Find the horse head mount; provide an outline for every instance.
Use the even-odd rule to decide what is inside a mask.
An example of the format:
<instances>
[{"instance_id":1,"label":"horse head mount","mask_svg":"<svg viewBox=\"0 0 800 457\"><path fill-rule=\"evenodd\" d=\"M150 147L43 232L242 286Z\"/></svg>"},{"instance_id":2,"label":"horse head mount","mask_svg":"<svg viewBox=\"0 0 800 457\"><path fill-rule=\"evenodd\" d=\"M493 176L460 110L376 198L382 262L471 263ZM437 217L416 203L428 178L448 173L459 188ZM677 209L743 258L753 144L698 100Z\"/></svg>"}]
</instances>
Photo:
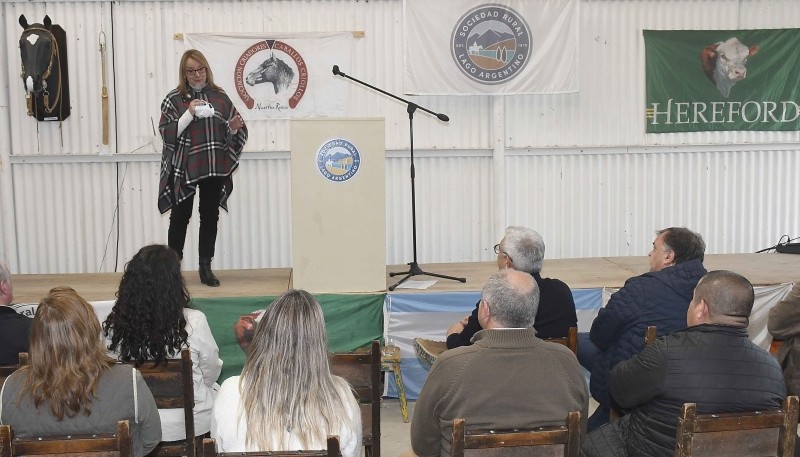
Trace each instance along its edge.
<instances>
[{"instance_id":1,"label":"horse head mount","mask_svg":"<svg viewBox=\"0 0 800 457\"><path fill-rule=\"evenodd\" d=\"M28 114L40 120L62 120L69 115L69 108L66 51L66 34L60 26L53 24L49 16L45 16L42 23L29 24L24 15L20 15L19 22L23 29L19 42L21 61L21 77L25 86ZM54 113L58 107L58 112Z\"/></svg>"}]
</instances>

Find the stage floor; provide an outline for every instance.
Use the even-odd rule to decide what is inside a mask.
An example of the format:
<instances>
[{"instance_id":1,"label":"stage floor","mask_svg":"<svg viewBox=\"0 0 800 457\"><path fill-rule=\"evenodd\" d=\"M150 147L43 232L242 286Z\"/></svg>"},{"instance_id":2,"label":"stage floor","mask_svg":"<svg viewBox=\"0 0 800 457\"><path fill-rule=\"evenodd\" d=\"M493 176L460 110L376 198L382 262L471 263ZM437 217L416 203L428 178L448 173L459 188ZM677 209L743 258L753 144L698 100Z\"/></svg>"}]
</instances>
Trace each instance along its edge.
<instances>
[{"instance_id":1,"label":"stage floor","mask_svg":"<svg viewBox=\"0 0 800 457\"><path fill-rule=\"evenodd\" d=\"M646 272L649 268L648 258L644 256L632 257L609 257L545 260L542 276L561 279L574 289L604 288L620 288L628 278ZM263 296L279 295L288 289L291 283L291 268L268 269L236 270L215 270L222 286L215 288L207 287L201 284L196 271L184 271L191 296L201 298ZM93 301L113 299L122 273L96 273L98 274L13 275L14 303L36 303L54 286L66 285L75 288L86 300ZM800 279L800 255L776 254L737 254L707 255L704 263L708 270L726 269L735 271L747 277L755 286L791 283ZM418 293L480 290L488 277L498 269L495 262L420 264L421 268L428 272L466 278L466 283L425 276L414 276L412 280L437 279L437 283L425 290L411 289L397 289L391 293ZM407 270L407 265L391 265L386 268L386 288L395 283L404 276L389 277L389 272L398 272Z\"/></svg>"}]
</instances>

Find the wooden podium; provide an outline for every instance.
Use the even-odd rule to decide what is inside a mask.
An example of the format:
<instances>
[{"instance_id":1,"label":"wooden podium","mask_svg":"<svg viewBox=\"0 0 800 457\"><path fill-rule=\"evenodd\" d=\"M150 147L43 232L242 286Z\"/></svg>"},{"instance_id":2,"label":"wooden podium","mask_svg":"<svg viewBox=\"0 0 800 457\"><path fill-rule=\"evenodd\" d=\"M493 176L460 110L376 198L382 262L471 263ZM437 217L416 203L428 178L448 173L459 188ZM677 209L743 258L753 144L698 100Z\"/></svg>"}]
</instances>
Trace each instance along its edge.
<instances>
[{"instance_id":1,"label":"wooden podium","mask_svg":"<svg viewBox=\"0 0 800 457\"><path fill-rule=\"evenodd\" d=\"M386 286L385 158L384 119L312 119L314 120L291 120L292 287L315 293L344 293L384 291Z\"/></svg>"}]
</instances>

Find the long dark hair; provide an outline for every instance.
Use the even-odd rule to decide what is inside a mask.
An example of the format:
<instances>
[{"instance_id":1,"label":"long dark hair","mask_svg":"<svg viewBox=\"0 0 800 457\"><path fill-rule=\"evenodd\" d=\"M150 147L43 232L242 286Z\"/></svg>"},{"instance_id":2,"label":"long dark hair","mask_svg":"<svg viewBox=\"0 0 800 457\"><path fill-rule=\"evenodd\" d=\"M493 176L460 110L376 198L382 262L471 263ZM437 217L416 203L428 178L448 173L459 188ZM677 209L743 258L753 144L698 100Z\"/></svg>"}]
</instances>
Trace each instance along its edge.
<instances>
[{"instance_id":1,"label":"long dark hair","mask_svg":"<svg viewBox=\"0 0 800 457\"><path fill-rule=\"evenodd\" d=\"M184 308L188 307L190 296L180 270L180 261L176 252L167 246L154 244L143 247L126 265L116 296L117 300L110 314L104 323L104 333L110 339L109 350L117 353L120 360L140 364L149 359L162 362L178 353L187 341L186 321L184 315Z\"/></svg>"}]
</instances>

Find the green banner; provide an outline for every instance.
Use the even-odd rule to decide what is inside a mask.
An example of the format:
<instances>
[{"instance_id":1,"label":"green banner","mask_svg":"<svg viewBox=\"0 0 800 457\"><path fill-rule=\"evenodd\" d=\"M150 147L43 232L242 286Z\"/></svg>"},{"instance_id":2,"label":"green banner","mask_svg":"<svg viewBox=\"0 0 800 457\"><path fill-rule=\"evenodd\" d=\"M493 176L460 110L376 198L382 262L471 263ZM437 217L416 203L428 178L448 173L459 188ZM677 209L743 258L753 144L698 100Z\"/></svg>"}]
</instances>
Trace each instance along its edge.
<instances>
[{"instance_id":1,"label":"green banner","mask_svg":"<svg viewBox=\"0 0 800 457\"><path fill-rule=\"evenodd\" d=\"M383 307L385 294L344 295L338 294L322 294L314 296L322 307L325 318L329 347L331 352L349 351L368 344L374 339L382 339L383 325ZM220 385L228 377L240 374L246 356L238 343L234 331L234 325L240 317L265 308L277 298L273 296L256 297L214 298L193 298L191 306L203 312L206 316L213 335L220 351L220 357L224 363L221 376L218 381Z\"/></svg>"},{"instance_id":2,"label":"green banner","mask_svg":"<svg viewBox=\"0 0 800 457\"><path fill-rule=\"evenodd\" d=\"M785 131L800 130L800 29L763 29L759 30L698 30L644 31L646 74L646 133L658 133L702 131Z\"/></svg>"}]
</instances>

